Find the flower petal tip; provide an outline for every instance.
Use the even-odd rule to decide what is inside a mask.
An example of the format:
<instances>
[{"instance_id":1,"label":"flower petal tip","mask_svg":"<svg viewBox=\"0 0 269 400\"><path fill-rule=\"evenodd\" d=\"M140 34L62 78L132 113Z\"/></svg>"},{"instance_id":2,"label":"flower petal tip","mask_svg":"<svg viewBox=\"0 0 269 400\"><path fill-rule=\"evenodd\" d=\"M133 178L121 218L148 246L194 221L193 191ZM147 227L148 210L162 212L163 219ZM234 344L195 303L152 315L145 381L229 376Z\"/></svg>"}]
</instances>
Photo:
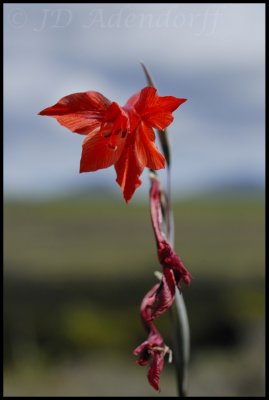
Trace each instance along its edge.
<instances>
[{"instance_id":1,"label":"flower petal tip","mask_svg":"<svg viewBox=\"0 0 269 400\"><path fill-rule=\"evenodd\" d=\"M178 106L176 107L179 107L187 101L187 99L183 98L179 98L177 99L178 101Z\"/></svg>"},{"instance_id":2,"label":"flower petal tip","mask_svg":"<svg viewBox=\"0 0 269 400\"><path fill-rule=\"evenodd\" d=\"M123 191L123 196L126 203L127 204L129 203L132 198L134 194L134 191L132 194L128 193L124 193Z\"/></svg>"},{"instance_id":3,"label":"flower petal tip","mask_svg":"<svg viewBox=\"0 0 269 400\"><path fill-rule=\"evenodd\" d=\"M52 116L53 114L53 110L54 106L50 107L48 107L40 111L37 115L39 115Z\"/></svg>"},{"instance_id":4,"label":"flower petal tip","mask_svg":"<svg viewBox=\"0 0 269 400\"><path fill-rule=\"evenodd\" d=\"M161 390L159 384L159 378L155 379L157 378L154 378L148 374L148 381L149 383L156 391L161 392Z\"/></svg>"},{"instance_id":5,"label":"flower petal tip","mask_svg":"<svg viewBox=\"0 0 269 400\"><path fill-rule=\"evenodd\" d=\"M161 390L158 384L153 383L155 382L150 382L149 380L149 383L156 391L161 392Z\"/></svg>"}]
</instances>

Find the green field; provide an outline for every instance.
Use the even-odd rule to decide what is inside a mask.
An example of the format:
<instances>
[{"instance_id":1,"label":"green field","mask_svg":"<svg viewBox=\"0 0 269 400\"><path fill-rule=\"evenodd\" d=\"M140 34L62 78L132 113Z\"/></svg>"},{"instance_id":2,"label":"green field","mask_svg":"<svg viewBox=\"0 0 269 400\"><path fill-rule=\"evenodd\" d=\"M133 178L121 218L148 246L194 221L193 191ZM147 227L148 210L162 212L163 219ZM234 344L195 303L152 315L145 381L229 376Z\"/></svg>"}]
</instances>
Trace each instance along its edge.
<instances>
[{"instance_id":1,"label":"green field","mask_svg":"<svg viewBox=\"0 0 269 400\"><path fill-rule=\"evenodd\" d=\"M68 393L83 395L112 395L153 395L145 380L146 370L133 365L132 349L146 336L139 318L139 307L142 297L155 281L153 272L159 268L147 204L133 202L128 205L111 199L70 198L45 202L21 203L6 202L4 209L4 253L5 395L64 395ZM264 219L264 198L227 197L221 199L216 197L181 201L174 204L176 241L175 248L194 278L190 287L183 288L191 326L192 358L190 369L191 393L203 395L262 395L264 391L264 284L265 266ZM163 395L175 395L175 385L171 367L167 367L163 380ZM158 323L168 344L171 340L169 316L163 316ZM101 381L94 378L98 372L114 383L113 389L104 388ZM109 365L114 365L114 369L109 379ZM65 384L59 386L59 375ZM119 385L123 375L125 384ZM218 381L212 386L212 378ZM85 368L89 371L88 379Z\"/></svg>"},{"instance_id":2,"label":"green field","mask_svg":"<svg viewBox=\"0 0 269 400\"><path fill-rule=\"evenodd\" d=\"M132 204L126 205L122 202L80 200L76 199L54 202L26 204L6 204L4 213L5 221L5 236L4 243L6 272L24 275L57 279L61 279L65 276L79 276L100 277L105 274L110 277L120 274L131 276L152 273L151 269L144 271L147 264L154 266L157 260L148 207L142 204ZM176 249L196 279L210 275L237 278L264 276L264 200L250 199L203 200L177 203L174 207L176 239Z\"/></svg>"}]
</instances>

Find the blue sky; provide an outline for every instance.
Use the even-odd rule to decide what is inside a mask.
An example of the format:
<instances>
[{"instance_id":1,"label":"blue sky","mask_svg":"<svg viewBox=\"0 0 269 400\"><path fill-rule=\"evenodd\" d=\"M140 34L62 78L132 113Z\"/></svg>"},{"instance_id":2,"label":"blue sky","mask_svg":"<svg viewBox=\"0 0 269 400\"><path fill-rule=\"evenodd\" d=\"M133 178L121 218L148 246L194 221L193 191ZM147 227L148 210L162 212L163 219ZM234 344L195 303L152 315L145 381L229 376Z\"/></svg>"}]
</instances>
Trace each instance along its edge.
<instances>
[{"instance_id":1,"label":"blue sky","mask_svg":"<svg viewBox=\"0 0 269 400\"><path fill-rule=\"evenodd\" d=\"M263 185L264 178L265 48L265 6L261 4L127 4L4 4L4 188L6 196L35 198L60 194L79 189L93 190L107 188L120 193L115 183L115 170L111 168L87 174L78 174L82 137L71 133L51 118L37 116L38 112L68 94L81 91L94 90L101 92L111 100L124 104L131 95L146 85L139 61L143 60L153 74L160 95L172 95L189 99L175 113L175 119L169 130L172 147L172 182L175 195L193 195L217 186L248 182ZM142 188L137 191L138 199L148 188L147 176L144 172Z\"/></svg>"}]
</instances>

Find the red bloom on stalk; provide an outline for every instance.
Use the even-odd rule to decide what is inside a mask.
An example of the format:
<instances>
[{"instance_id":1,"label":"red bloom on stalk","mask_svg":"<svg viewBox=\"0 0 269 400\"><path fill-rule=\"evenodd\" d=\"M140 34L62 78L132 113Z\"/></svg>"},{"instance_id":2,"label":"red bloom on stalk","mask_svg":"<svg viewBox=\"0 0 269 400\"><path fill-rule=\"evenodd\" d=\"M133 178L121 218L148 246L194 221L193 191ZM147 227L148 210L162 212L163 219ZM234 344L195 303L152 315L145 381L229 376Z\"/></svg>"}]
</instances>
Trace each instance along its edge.
<instances>
[{"instance_id":1,"label":"red bloom on stalk","mask_svg":"<svg viewBox=\"0 0 269 400\"><path fill-rule=\"evenodd\" d=\"M165 160L155 144L155 136L153 128L164 130L173 120L172 112L187 100L170 96L161 97L157 95L157 90L152 87L146 87L131 97L122 108L116 102L111 102L100 93L93 91L72 94L62 98L58 103L41 111L39 114L53 117L62 125L74 132L86 135L83 144L80 166L80 172L87 172L94 171L114 165L117 175L116 181L121 186L126 203L130 200L137 187L141 184L140 176L146 167L156 170L165 168Z\"/></svg>"}]
</instances>

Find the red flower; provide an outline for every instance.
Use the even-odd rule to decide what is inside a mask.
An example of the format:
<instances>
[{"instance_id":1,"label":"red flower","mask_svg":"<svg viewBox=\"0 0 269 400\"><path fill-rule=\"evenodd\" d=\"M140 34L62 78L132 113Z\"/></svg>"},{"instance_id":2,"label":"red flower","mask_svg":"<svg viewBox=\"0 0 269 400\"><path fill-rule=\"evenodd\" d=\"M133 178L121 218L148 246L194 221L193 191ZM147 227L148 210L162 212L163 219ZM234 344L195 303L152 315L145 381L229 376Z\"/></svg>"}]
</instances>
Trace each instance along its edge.
<instances>
[{"instance_id":1,"label":"red flower","mask_svg":"<svg viewBox=\"0 0 269 400\"><path fill-rule=\"evenodd\" d=\"M86 135L83 144L80 166L80 172L89 172L108 167L114 164L117 175L116 181L122 189L126 203L130 200L135 190L141 183L140 177L145 167L157 170L165 167L165 159L156 146L153 128L164 130L173 120L172 112L187 100L170 96L163 97L157 96L157 90L152 87L146 87L129 99L125 106L121 107L116 102L111 102L100 93L92 91L72 94L62 98L58 103L41 111L39 114L54 117L60 124L77 133Z\"/></svg>"}]
</instances>

